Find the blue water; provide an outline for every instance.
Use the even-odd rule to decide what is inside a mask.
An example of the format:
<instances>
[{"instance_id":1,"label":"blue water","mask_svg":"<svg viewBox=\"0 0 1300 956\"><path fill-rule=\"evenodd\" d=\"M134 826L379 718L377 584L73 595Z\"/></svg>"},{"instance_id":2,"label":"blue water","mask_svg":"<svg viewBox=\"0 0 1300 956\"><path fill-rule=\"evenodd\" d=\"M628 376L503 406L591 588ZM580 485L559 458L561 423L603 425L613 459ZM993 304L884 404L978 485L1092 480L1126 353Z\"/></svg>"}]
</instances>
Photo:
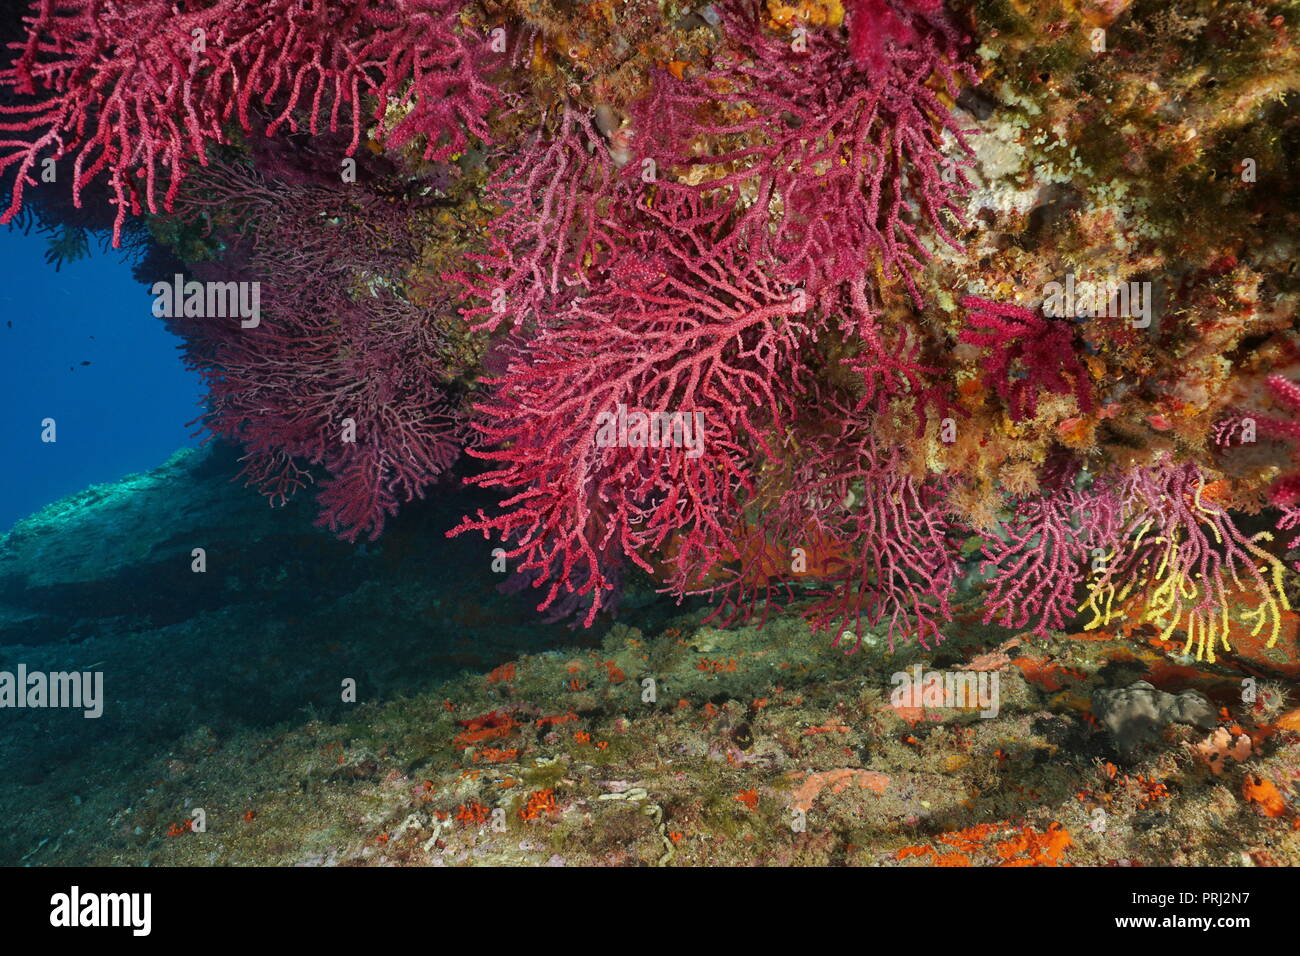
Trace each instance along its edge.
<instances>
[{"instance_id":1,"label":"blue water","mask_svg":"<svg viewBox=\"0 0 1300 956\"><path fill-rule=\"evenodd\" d=\"M0 531L48 503L93 484L156 467L178 448L197 443L186 423L198 416L202 390L197 376L183 368L177 340L151 312L152 298L115 251L101 252L92 241L89 258L65 264L59 272L45 262L46 239L35 232L25 237L20 230L0 228L0 260L5 263L5 280L0 287L0 457L5 493L0 496ZM42 419L56 419L57 442L42 443Z\"/></svg>"}]
</instances>

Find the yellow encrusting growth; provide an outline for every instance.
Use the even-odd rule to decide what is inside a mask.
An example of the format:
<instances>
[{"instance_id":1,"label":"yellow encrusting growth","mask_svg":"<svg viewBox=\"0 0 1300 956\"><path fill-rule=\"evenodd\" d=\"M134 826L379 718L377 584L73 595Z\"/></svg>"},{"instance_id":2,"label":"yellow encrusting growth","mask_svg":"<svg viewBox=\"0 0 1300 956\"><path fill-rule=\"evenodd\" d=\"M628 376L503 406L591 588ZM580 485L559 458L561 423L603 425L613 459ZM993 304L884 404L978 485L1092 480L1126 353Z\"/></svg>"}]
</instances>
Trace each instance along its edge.
<instances>
[{"instance_id":1,"label":"yellow encrusting growth","mask_svg":"<svg viewBox=\"0 0 1300 956\"><path fill-rule=\"evenodd\" d=\"M840 0L804 0L791 4L776 0L767 0L766 6L769 17L769 25L778 28L791 27L800 24L835 28L842 24L844 17L844 10Z\"/></svg>"}]
</instances>

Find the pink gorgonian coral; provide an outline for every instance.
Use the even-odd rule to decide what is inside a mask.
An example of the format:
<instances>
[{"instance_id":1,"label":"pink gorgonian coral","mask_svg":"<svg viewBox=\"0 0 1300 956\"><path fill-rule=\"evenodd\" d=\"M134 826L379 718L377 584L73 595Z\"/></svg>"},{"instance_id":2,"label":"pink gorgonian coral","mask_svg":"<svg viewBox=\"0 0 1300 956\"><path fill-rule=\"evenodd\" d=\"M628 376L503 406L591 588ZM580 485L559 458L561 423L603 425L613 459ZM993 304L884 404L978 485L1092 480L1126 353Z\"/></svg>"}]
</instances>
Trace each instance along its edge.
<instances>
[{"instance_id":1,"label":"pink gorgonian coral","mask_svg":"<svg viewBox=\"0 0 1300 956\"><path fill-rule=\"evenodd\" d=\"M203 4L165 0L35 0L14 64L0 73L0 84L20 95L17 103L0 107L0 130L10 135L0 142L0 172L14 175L11 205L0 217L4 224L20 211L25 189L36 184L33 173L44 160L72 158L71 185L76 204L87 181L106 173L117 204L114 245L127 213L170 211L189 161L206 162L206 145L228 141L223 127L233 119L249 131L251 106L260 105L270 112L269 136L281 127L338 130L341 119L352 129L347 155L358 148L366 121L373 120L384 143L397 148L419 135L427 138L423 158L438 159L465 148L467 132L486 139L486 116L497 98L483 76L491 57L489 46L459 25L459 0L268 0L262 3L224 0Z\"/></svg>"},{"instance_id":2,"label":"pink gorgonian coral","mask_svg":"<svg viewBox=\"0 0 1300 956\"><path fill-rule=\"evenodd\" d=\"M953 404L948 386L940 368L926 360L922 353L923 344L916 330L904 325L890 327L870 301L865 276L842 283L839 297L828 300L841 331L854 348L853 353L844 359L844 364L859 377L861 387L854 413L869 409L882 413L890 403L900 400L910 404L918 434L923 433L927 420L964 412Z\"/></svg>"},{"instance_id":3,"label":"pink gorgonian coral","mask_svg":"<svg viewBox=\"0 0 1300 956\"><path fill-rule=\"evenodd\" d=\"M1231 651L1232 613L1235 608L1254 636L1266 630L1268 647L1278 640L1284 611L1290 609L1282 580L1283 565L1259 544L1272 539L1267 531L1248 536L1238 529L1229 512L1207 492L1207 481L1195 463L1177 464L1165 461L1105 479L1098 491L1109 495L1119 511L1116 530L1090 580L1085 608L1093 616L1084 629L1105 626L1126 616L1129 598L1141 597L1141 620L1159 625L1164 640L1181 630L1186 636L1185 655L1195 649L1197 659L1215 660L1218 647Z\"/></svg>"},{"instance_id":4,"label":"pink gorgonian coral","mask_svg":"<svg viewBox=\"0 0 1300 956\"><path fill-rule=\"evenodd\" d=\"M867 69L858 69L854 52L833 31L808 28L798 39L764 24L764 5L756 0L728 0L717 5L732 52L718 69L686 82L661 73L649 97L633 107L634 146L642 163L655 162L657 190L715 194L732 209L736 222L724 240L768 254L775 276L818 297L842 281L869 275L902 280L918 302L921 298L913 277L931 254L922 237L928 232L954 248L961 248L952 230L965 225L959 200L969 190L966 132L930 84L934 77L955 97L959 81L975 82L973 71L958 60L951 36L931 29L923 18L908 17L906 43L891 43L884 64L866 54ZM906 7L879 3L891 23L901 22L893 12ZM881 12L866 4L858 23Z\"/></svg>"},{"instance_id":5,"label":"pink gorgonian coral","mask_svg":"<svg viewBox=\"0 0 1300 956\"><path fill-rule=\"evenodd\" d=\"M508 490L497 514L466 518L451 534L473 531L500 536L514 571L531 572L547 590L539 609L546 610L563 592L594 595L585 623L591 624L609 587L603 567L624 557L654 574L656 558L671 546L674 564L684 569L720 559L735 548L730 539L734 518L755 483L756 457L779 458L771 442L791 412L802 368L796 348L804 332L798 304L758 261L743 259L734 246L719 246L672 221L692 223L705 214L688 203L643 231L644 247L634 242L608 269L608 279L514 347L504 374L488 382L492 395L476 406L483 447L470 452L497 465L471 482Z\"/></svg>"},{"instance_id":6,"label":"pink gorgonian coral","mask_svg":"<svg viewBox=\"0 0 1300 956\"><path fill-rule=\"evenodd\" d=\"M925 649L943 640L941 626L951 618L950 598L959 573L956 545L950 534L951 520L942 479L916 479L899 468L895 453L881 446L871 422L846 413L842 432L825 436L802 462L782 505L799 517L787 521L789 541L799 541L793 530L801 525L806 536L835 543L838 559L825 578L818 600L805 611L815 627L835 629L834 646L849 642L846 653L858 649L869 628L882 630L892 648L899 637L911 637Z\"/></svg>"},{"instance_id":7,"label":"pink gorgonian coral","mask_svg":"<svg viewBox=\"0 0 1300 956\"><path fill-rule=\"evenodd\" d=\"M1212 434L1215 444L1223 451L1255 442L1259 435L1293 444L1291 470L1285 472L1268 488L1268 500L1281 511L1277 527L1280 532L1291 533L1300 525L1300 474L1295 456L1300 447L1300 421L1295 416L1300 413L1300 385L1285 376L1273 373L1264 380L1275 403L1294 416L1287 418L1263 415L1236 408L1230 409L1225 416L1215 423ZM1300 537L1295 537L1288 544L1292 549L1300 545Z\"/></svg>"},{"instance_id":8,"label":"pink gorgonian coral","mask_svg":"<svg viewBox=\"0 0 1300 956\"><path fill-rule=\"evenodd\" d=\"M420 496L457 458L467 436L455 404L445 392L452 373L444 360L452 303L413 304L401 292L402 273L416 249L404 211L358 187L288 185L266 181L242 164L215 163L195 176L178 205L191 222L206 218L233 243L225 263L195 269L202 280L258 282L262 313L258 325L245 328L239 320L209 316L173 316L172 325L186 340L186 362L202 375L209 391L203 422L212 433L243 447L246 477L275 503L281 503L311 479L306 465L318 466L326 475L320 490L321 523L348 541L367 533L373 540L400 505Z\"/></svg>"},{"instance_id":9,"label":"pink gorgonian coral","mask_svg":"<svg viewBox=\"0 0 1300 956\"><path fill-rule=\"evenodd\" d=\"M952 41L956 32L943 18L943 0L851 0L849 7L849 50L854 63L875 77L887 74L891 54L898 50L925 44L927 33L939 32Z\"/></svg>"},{"instance_id":10,"label":"pink gorgonian coral","mask_svg":"<svg viewBox=\"0 0 1300 956\"><path fill-rule=\"evenodd\" d=\"M818 436L804 436L799 451L766 468L766 485L746 510L732 521L733 552L721 560L697 553L695 566L677 565L664 590L677 595L707 596L716 607L711 617L727 624L798 603L814 630L833 630L833 644L852 654L874 629L890 642L911 638L926 648L942 640L941 625L951 618L950 596L960 570L943 480L914 478L899 467L898 450L883 447L868 416L859 415L848 405L812 390L804 394L804 413L815 406L829 429Z\"/></svg>"},{"instance_id":11,"label":"pink gorgonian coral","mask_svg":"<svg viewBox=\"0 0 1300 956\"><path fill-rule=\"evenodd\" d=\"M989 577L984 622L1014 628L1032 627L1034 635L1045 637L1049 629L1064 629L1078 613L1079 587L1088 575L1092 559L1106 554L1098 548L1113 546L1119 518L1119 504L1110 488L1098 484L1083 490L1076 489L1077 466L1057 462L1044 475L1035 494L1015 498L1010 518L994 533L984 535L982 573Z\"/></svg>"},{"instance_id":12,"label":"pink gorgonian coral","mask_svg":"<svg viewBox=\"0 0 1300 956\"><path fill-rule=\"evenodd\" d=\"M1291 442L1296 449L1300 449L1300 385L1281 375L1269 375L1266 382L1275 400L1293 417L1283 418L1264 416L1257 418L1258 431L1263 435ZM1271 501L1278 506L1293 506L1300 502L1300 471L1292 471L1275 482L1269 492Z\"/></svg>"},{"instance_id":13,"label":"pink gorgonian coral","mask_svg":"<svg viewBox=\"0 0 1300 956\"><path fill-rule=\"evenodd\" d=\"M612 202L631 198L619 195L615 166L589 112L567 102L548 112L523 141L497 153L498 164L487 187L487 200L501 210L489 225L485 239L487 251L466 256L475 267L448 277L463 286L471 302L462 312L475 328L494 331L504 322L508 329L548 321L600 265L614 244L605 231L611 226L607 210Z\"/></svg>"},{"instance_id":14,"label":"pink gorgonian coral","mask_svg":"<svg viewBox=\"0 0 1300 956\"><path fill-rule=\"evenodd\" d=\"M972 75L957 59L954 35L919 7L895 7L910 31L889 44L887 66L860 65L840 35L820 30L798 40L770 28L755 0L731 0L719 5L728 47L715 71L686 81L664 74L630 114L634 163L615 162L591 116L566 102L552 109L516 153L502 154L487 197L501 208L474 271L456 275L471 303L464 313L483 329L511 328L504 369L482 382L490 391L477 407L478 455L498 466L469 480L507 492L498 511L467 517L453 532L499 537L515 569L543 589L542 610L574 594L592 595L587 622L601 609L606 569L627 560L656 577L673 595L708 594L727 608L770 603L783 588L769 555L772 535L812 533L830 557L817 566L838 588L813 610L814 619L937 641L954 567L937 486L907 477L866 438L870 415L909 401L922 428L928 411L946 409L947 389L924 356L925 342L885 321L878 288L881 278L901 278L920 301L914 278L928 256L926 233L956 247L967 148L962 130L931 84L955 86ZM696 453L636 443L612 448L599 442L600 418L627 410L700 421ZM837 502L866 481L868 497L847 513L835 514L788 497L788 481L815 447L822 471L798 473L797 487L839 482ZM859 380L807 407L824 336ZM822 447L820 436L845 434L850 422L865 462Z\"/></svg>"},{"instance_id":15,"label":"pink gorgonian coral","mask_svg":"<svg viewBox=\"0 0 1300 956\"><path fill-rule=\"evenodd\" d=\"M1300 549L1300 507L1290 506L1281 506L1281 515L1276 526L1279 532L1284 532L1291 536L1286 546L1292 550ZM1291 564L1295 570L1300 571L1300 560Z\"/></svg>"},{"instance_id":16,"label":"pink gorgonian coral","mask_svg":"<svg viewBox=\"0 0 1300 956\"><path fill-rule=\"evenodd\" d=\"M1073 329L1064 321L1045 318L1035 311L1007 303L998 303L976 296L965 296L960 303L968 312L968 326L959 333L959 341L984 348L983 379L1004 402L1012 421L1023 421L1035 417L1041 393L1073 395L1082 414L1092 413L1094 403L1091 379L1079 358Z\"/></svg>"}]
</instances>

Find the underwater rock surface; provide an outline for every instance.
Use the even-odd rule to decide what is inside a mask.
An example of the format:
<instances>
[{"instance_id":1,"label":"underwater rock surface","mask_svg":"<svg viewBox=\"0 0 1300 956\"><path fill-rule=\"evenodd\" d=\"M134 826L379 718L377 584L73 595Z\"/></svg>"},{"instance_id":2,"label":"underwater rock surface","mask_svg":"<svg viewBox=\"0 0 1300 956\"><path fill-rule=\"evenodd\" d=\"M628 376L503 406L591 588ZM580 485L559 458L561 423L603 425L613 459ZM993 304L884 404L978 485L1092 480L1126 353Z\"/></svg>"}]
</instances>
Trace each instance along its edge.
<instances>
[{"instance_id":1,"label":"underwater rock surface","mask_svg":"<svg viewBox=\"0 0 1300 956\"><path fill-rule=\"evenodd\" d=\"M527 601L501 600L472 548L422 552L421 514L404 515L379 547L347 547L310 529L307 515L247 507L222 451L179 454L158 471L68 498L21 524L0 543L7 621L0 667L104 672L104 715L95 721L65 710L8 710L0 804L10 825L0 839L0 862L36 864L803 865L1297 864L1300 858L1295 802L1300 772L1300 711L1286 711L1282 685L1260 679L1246 705L1241 676L1170 658L1171 649L1103 634L1032 636L978 626L977 607L962 609L938 651L898 647L868 633L853 656L831 647L794 613L730 630L701 624L701 613L647 608L645 630L619 622L597 639L535 621ZM1157 722L1135 754L1110 724L1119 697L1190 701L1193 690L1202 704L1182 722ZM314 574L290 560L316 534L322 554ZM154 583L117 606L98 595L146 578ZM86 618L67 597L78 589L103 615ZM190 550L207 544L208 572L192 574ZM944 697L944 686L968 680L976 698ZM340 681L357 680L357 703L341 702Z\"/></svg>"},{"instance_id":2,"label":"underwater rock surface","mask_svg":"<svg viewBox=\"0 0 1300 956\"><path fill-rule=\"evenodd\" d=\"M1101 690L1092 695L1093 712L1113 737L1120 752L1128 756L1145 744L1157 742L1163 729L1174 723L1190 724L1205 730L1213 730L1217 726L1215 711L1204 697L1195 691L1188 691L1176 696L1158 690L1145 681L1138 681L1126 688Z\"/></svg>"},{"instance_id":3,"label":"underwater rock surface","mask_svg":"<svg viewBox=\"0 0 1300 956\"><path fill-rule=\"evenodd\" d=\"M406 513L380 545L348 545L311 526L310 509L293 504L275 510L231 480L239 468L228 448L180 452L157 470L86 490L49 506L0 537L0 669L13 673L21 663L30 672L101 671L104 675L104 714L96 720L58 709L5 709L6 733L0 736L0 763L11 769L3 786L28 814L41 815L92 788L114 789L119 770L192 733L224 733L286 721L306 709L341 716L339 682L349 676L369 698L415 690L464 667L487 667L523 649L579 640L566 627L538 622L526 598L503 598L495 589L500 577L481 573L491 559L481 542L449 543L427 525L444 520L432 507ZM206 571L195 573L194 548L203 548ZM6 861L16 845L0 848Z\"/></svg>"}]
</instances>

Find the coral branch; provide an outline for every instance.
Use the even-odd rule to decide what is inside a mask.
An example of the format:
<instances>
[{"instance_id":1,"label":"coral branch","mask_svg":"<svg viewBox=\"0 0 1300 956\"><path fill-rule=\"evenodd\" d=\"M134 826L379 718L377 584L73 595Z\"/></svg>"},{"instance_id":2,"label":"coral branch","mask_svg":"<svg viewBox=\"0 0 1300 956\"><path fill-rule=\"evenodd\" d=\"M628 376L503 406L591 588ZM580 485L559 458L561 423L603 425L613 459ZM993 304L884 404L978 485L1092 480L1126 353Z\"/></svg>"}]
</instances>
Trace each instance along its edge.
<instances>
[{"instance_id":1,"label":"coral branch","mask_svg":"<svg viewBox=\"0 0 1300 956\"><path fill-rule=\"evenodd\" d=\"M372 97L379 138L398 148L417 136L426 137L425 159L439 159L466 147L466 131L486 139L485 118L496 96L482 77L488 47L458 26L458 0L335 0L306 4L296 0L271 0L259 4L222 0L200 7L163 0L39 0L27 18L27 37L13 66L0 72L0 84L23 96L17 104L0 106L0 132L19 135L0 141L0 174L13 173L12 201L0 221L7 224L22 208L24 189L36 185L31 172L44 160L73 156L72 193L77 206L85 184L106 172L117 205L114 246L127 213L170 211L191 160L206 164L206 145L227 142L223 126L233 118L250 131L250 107L257 102L274 112L265 132L298 128L304 111L310 133L338 130L342 113L352 133L347 155L359 148L365 122L362 99ZM389 130L389 110L403 117Z\"/></svg>"},{"instance_id":2,"label":"coral branch","mask_svg":"<svg viewBox=\"0 0 1300 956\"><path fill-rule=\"evenodd\" d=\"M960 332L959 341L985 348L988 354L984 369L984 378L1003 400L1013 421L1032 419L1036 414L1040 392L1074 395L1081 412L1088 415L1094 408L1091 384L1087 371L1077 357L1073 331L1065 322L1045 318L1033 311L1019 306L997 303L975 296L966 296L960 301L968 313L969 327Z\"/></svg>"}]
</instances>

